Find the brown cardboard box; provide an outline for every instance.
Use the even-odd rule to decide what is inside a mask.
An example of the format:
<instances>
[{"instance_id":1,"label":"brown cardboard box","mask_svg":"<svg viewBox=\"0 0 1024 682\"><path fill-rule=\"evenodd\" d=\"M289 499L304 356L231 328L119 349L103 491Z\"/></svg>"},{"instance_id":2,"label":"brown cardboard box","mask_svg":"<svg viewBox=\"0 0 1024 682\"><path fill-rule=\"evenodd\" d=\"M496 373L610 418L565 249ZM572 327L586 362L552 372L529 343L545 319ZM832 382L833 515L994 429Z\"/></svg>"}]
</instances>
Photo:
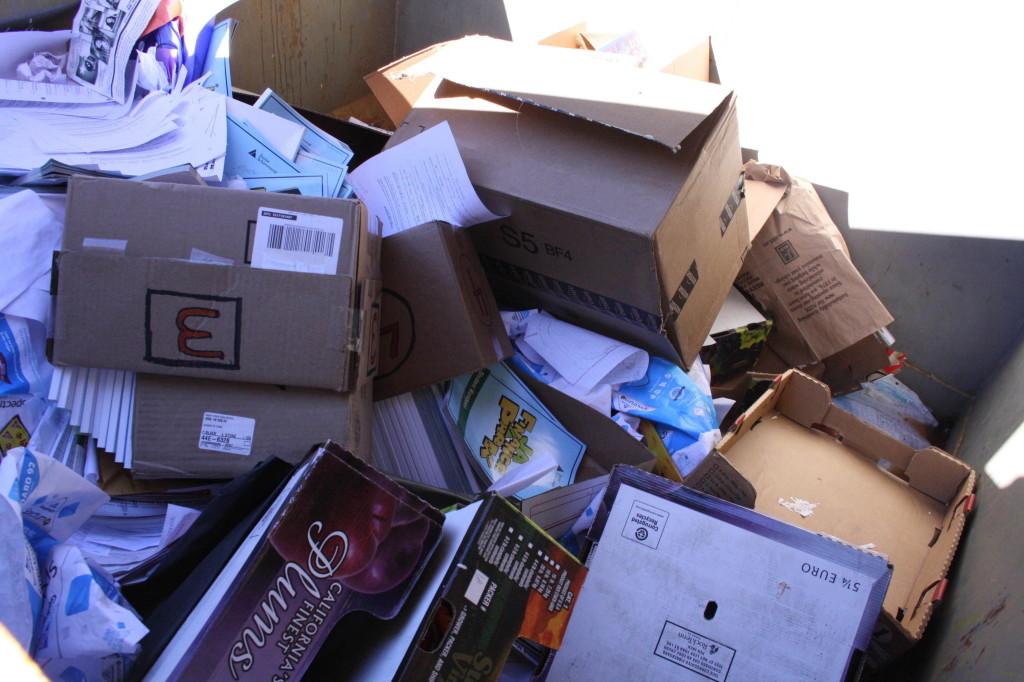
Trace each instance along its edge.
<instances>
[{"instance_id":1,"label":"brown cardboard box","mask_svg":"<svg viewBox=\"0 0 1024 682\"><path fill-rule=\"evenodd\" d=\"M409 114L419 97L436 86L437 75L430 69L430 61L441 49L443 43L428 47L393 62L363 77L366 83L394 126L399 126ZM644 66L664 73L719 84L720 80L710 38L702 40L676 56L655 62L649 61ZM586 22L582 22L566 28L538 41L538 45L574 49L586 49L581 38L588 31Z\"/></svg>"},{"instance_id":2,"label":"brown cardboard box","mask_svg":"<svg viewBox=\"0 0 1024 682\"><path fill-rule=\"evenodd\" d=\"M702 485L702 479L730 482L742 494L734 501L754 504L755 510L803 528L832 536L855 546L868 545L887 556L895 570L870 653L879 660L898 655L920 640L934 608L946 587L948 571L963 532L966 514L973 505L974 470L935 447L917 451L832 405L828 386L794 369L782 376L738 421L718 445L718 453L705 460L686 481L689 486L728 498L726 488ZM805 517L781 505L795 497L818 505Z\"/></svg>"},{"instance_id":3,"label":"brown cardboard box","mask_svg":"<svg viewBox=\"0 0 1024 682\"><path fill-rule=\"evenodd\" d=\"M488 207L510 218L469 228L498 299L504 303L539 306L558 316L689 365L694 360L737 273L750 237L739 178L740 157L734 95L720 86L610 62L595 53L471 37L436 47L428 67L444 76L425 89L389 144L399 143L444 120L449 123L474 184Z\"/></svg>"},{"instance_id":4,"label":"brown cardboard box","mask_svg":"<svg viewBox=\"0 0 1024 682\"><path fill-rule=\"evenodd\" d=\"M367 234L365 210L359 202L159 183L139 183L75 176L70 183L64 246L58 262L54 362L59 365L97 367L190 377L347 390L354 385L353 364L359 354L352 350L358 337L361 288L356 273L358 251ZM341 237L329 247L338 257L336 274L290 272L249 267L259 210L271 209L281 224L297 214L325 216L342 221ZM192 262L197 251L233 262L229 265ZM286 230L304 224L300 215Z\"/></svg>"},{"instance_id":5,"label":"brown cardboard box","mask_svg":"<svg viewBox=\"0 0 1024 682\"><path fill-rule=\"evenodd\" d=\"M383 281L379 371L374 383L374 400L380 400L486 367L512 355L513 350L502 323L497 305L468 234L445 223L432 222L389 236L383 240L381 261Z\"/></svg>"},{"instance_id":6,"label":"brown cardboard box","mask_svg":"<svg viewBox=\"0 0 1024 682\"><path fill-rule=\"evenodd\" d=\"M818 362L851 346L892 322L892 317L854 266L844 240L812 185L807 181L790 177L781 167L750 163L745 166L745 182L752 243L736 285L766 309L774 322L768 344L791 368Z\"/></svg>"},{"instance_id":7,"label":"brown cardboard box","mask_svg":"<svg viewBox=\"0 0 1024 682\"><path fill-rule=\"evenodd\" d=\"M330 439L371 464L372 390L379 346L380 294L380 237L363 229L356 245L353 270L359 293L359 336L351 351L354 355L353 388L345 394L328 390L138 374L132 421L133 475L143 478L188 477L201 478L229 478L241 474L272 455L293 463L300 461L312 445ZM215 418L234 417L223 429L229 430L234 423L242 426L229 448L211 446L206 433L210 414Z\"/></svg>"}]
</instances>

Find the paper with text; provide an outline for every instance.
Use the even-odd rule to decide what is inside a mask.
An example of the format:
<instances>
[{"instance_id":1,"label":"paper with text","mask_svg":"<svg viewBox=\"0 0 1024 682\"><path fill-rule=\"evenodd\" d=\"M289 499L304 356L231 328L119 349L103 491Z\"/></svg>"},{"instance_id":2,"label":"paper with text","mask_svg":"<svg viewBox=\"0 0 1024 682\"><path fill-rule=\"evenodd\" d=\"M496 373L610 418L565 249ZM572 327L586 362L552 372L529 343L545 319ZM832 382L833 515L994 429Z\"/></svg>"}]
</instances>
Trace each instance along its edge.
<instances>
[{"instance_id":1,"label":"paper with text","mask_svg":"<svg viewBox=\"0 0 1024 682\"><path fill-rule=\"evenodd\" d=\"M502 218L487 209L474 190L448 123L443 122L409 140L387 150L367 161L349 175L349 182L358 197L384 221L384 237L432 220L441 220L456 226L468 226Z\"/></svg>"}]
</instances>

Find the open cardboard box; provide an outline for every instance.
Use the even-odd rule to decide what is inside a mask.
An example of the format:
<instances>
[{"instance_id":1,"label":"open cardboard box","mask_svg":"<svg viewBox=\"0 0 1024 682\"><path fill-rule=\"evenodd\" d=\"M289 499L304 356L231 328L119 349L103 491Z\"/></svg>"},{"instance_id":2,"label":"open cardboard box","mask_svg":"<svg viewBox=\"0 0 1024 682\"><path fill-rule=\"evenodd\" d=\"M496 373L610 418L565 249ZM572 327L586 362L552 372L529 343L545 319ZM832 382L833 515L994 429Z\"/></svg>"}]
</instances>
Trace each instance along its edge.
<instances>
[{"instance_id":1,"label":"open cardboard box","mask_svg":"<svg viewBox=\"0 0 1024 682\"><path fill-rule=\"evenodd\" d=\"M388 145L396 145L442 122L448 122L475 187L489 208L509 217L468 228L500 304L544 308L557 316L688 365L694 361L733 282L750 241L739 173L741 160L734 94L721 86L616 63L588 51L512 43L476 36L439 45L427 65L421 52L397 67L397 84L424 71L439 74L422 93Z\"/></svg>"},{"instance_id":2,"label":"open cardboard box","mask_svg":"<svg viewBox=\"0 0 1024 682\"><path fill-rule=\"evenodd\" d=\"M855 546L869 546L887 556L895 571L874 636L870 656L880 662L901 654L921 638L937 601L941 600L947 585L947 574L974 500L975 472L967 465L936 447L916 451L833 405L827 385L793 369L776 379L774 385L742 415L718 445L718 453L707 458L687 479L687 485L728 499L723 481L739 494L731 501L753 505L757 511L815 532L833 536ZM796 497L817 504L806 518L779 503ZM755 492L756 501L746 496Z\"/></svg>"}]
</instances>

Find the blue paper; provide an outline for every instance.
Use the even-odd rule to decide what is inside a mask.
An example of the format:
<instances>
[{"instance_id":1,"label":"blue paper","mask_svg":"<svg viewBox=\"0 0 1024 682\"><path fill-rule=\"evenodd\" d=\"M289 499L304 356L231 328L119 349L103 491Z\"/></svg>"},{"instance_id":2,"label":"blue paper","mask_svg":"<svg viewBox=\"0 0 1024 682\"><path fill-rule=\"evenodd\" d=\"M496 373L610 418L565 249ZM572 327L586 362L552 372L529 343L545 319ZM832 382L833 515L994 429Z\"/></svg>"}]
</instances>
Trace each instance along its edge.
<instances>
[{"instance_id":1,"label":"blue paper","mask_svg":"<svg viewBox=\"0 0 1024 682\"><path fill-rule=\"evenodd\" d=\"M245 178L245 182L249 189L277 192L296 193L306 196L312 196L323 197L323 175L282 175L281 176L253 177Z\"/></svg>"},{"instance_id":2,"label":"blue paper","mask_svg":"<svg viewBox=\"0 0 1024 682\"><path fill-rule=\"evenodd\" d=\"M227 114L227 144L224 169L225 176L235 176L243 178L288 175L304 175L301 171L288 159L277 151L265 138L252 128Z\"/></svg>"},{"instance_id":3,"label":"blue paper","mask_svg":"<svg viewBox=\"0 0 1024 682\"><path fill-rule=\"evenodd\" d=\"M353 156L353 152L349 147L310 122L300 114L272 90L267 89L255 103L255 107L294 122L304 127L306 131L303 136L301 144L302 150L322 157L339 165L347 167Z\"/></svg>"},{"instance_id":4,"label":"blue paper","mask_svg":"<svg viewBox=\"0 0 1024 682\"><path fill-rule=\"evenodd\" d=\"M615 394L613 401L614 409L684 432L696 440L703 433L717 431L717 418L712 398L706 395L686 374L681 368L662 358L652 357L645 378L622 386Z\"/></svg>"},{"instance_id":5,"label":"blue paper","mask_svg":"<svg viewBox=\"0 0 1024 682\"><path fill-rule=\"evenodd\" d=\"M230 63L230 39L237 21L231 19L227 19L217 24L213 31L201 73L210 73L203 85L208 89L228 97L232 97L232 89Z\"/></svg>"}]
</instances>

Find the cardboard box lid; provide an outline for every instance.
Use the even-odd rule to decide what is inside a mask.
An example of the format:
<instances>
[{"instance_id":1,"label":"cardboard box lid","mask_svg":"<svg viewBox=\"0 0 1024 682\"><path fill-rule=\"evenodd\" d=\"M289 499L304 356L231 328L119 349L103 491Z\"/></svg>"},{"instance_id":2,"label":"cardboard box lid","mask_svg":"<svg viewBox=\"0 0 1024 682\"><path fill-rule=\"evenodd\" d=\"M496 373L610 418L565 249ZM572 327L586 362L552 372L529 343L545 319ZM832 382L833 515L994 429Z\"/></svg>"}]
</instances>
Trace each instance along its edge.
<instances>
[{"instance_id":1,"label":"cardboard box lid","mask_svg":"<svg viewBox=\"0 0 1024 682\"><path fill-rule=\"evenodd\" d=\"M731 91L721 86L692 79L686 79L616 63L584 50L570 50L543 45L524 45L481 36L471 36L447 44L429 62L430 68L445 79L467 87L614 128L628 134L657 142L674 151L679 150L684 140L727 99Z\"/></svg>"},{"instance_id":2,"label":"cardboard box lid","mask_svg":"<svg viewBox=\"0 0 1024 682\"><path fill-rule=\"evenodd\" d=\"M974 489L975 474L969 466L934 447L917 451L833 405L828 386L798 371L790 369L742 416L718 445L719 456L706 459L685 482L696 486L708 469L716 469L716 481L731 475L737 479L736 490L752 488L757 494L755 510L809 530L834 536L853 545L873 544L894 566L893 580L885 602L885 612L909 640L920 638L932 610L928 591L945 578L964 527L963 499ZM817 504L806 517L782 505L796 497ZM711 494L727 492L729 487L721 486Z\"/></svg>"},{"instance_id":3,"label":"cardboard box lid","mask_svg":"<svg viewBox=\"0 0 1024 682\"><path fill-rule=\"evenodd\" d=\"M391 235L383 240L382 257L383 280L380 367L374 388L374 399L379 400L475 371L511 356L513 350L502 323L497 305L468 234L442 222L431 222Z\"/></svg>"}]
</instances>

